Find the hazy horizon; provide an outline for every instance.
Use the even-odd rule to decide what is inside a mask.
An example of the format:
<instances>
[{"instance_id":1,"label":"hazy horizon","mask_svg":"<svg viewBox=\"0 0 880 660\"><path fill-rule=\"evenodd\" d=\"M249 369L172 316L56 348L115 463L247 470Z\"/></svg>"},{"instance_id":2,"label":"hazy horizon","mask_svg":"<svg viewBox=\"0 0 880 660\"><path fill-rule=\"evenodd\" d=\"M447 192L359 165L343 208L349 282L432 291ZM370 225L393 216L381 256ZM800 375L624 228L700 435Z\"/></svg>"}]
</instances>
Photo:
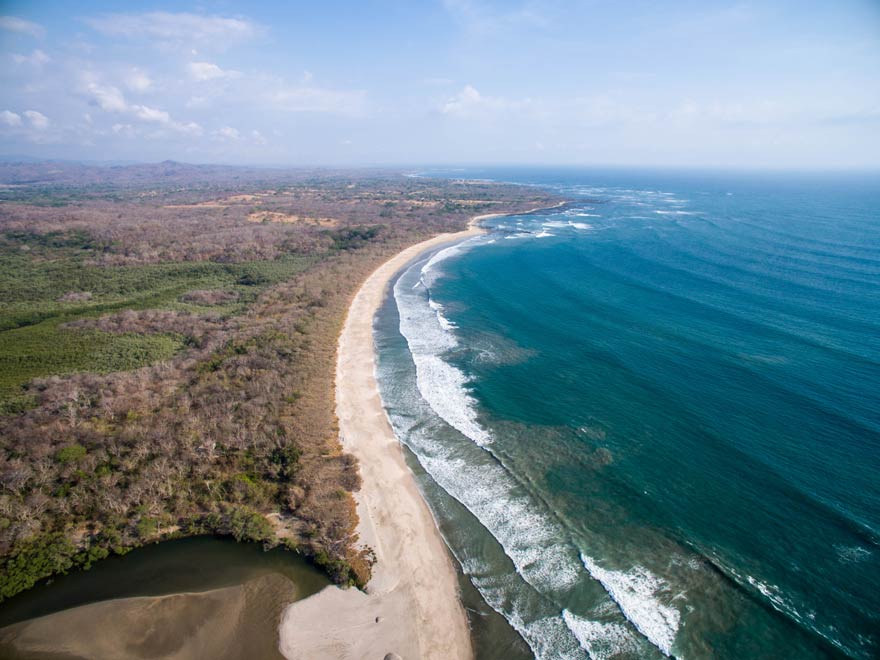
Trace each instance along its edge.
<instances>
[{"instance_id":1,"label":"hazy horizon","mask_svg":"<svg viewBox=\"0 0 880 660\"><path fill-rule=\"evenodd\" d=\"M852 0L835 4L786 2L635 3L624 8L613 3L560 1L507 3L449 0L405 6L387 2L293 7L258 1L242 12L226 3L94 2L80 4L4 2L0 14L0 154L84 161L180 162L281 166L420 166L453 163L457 165L708 167L723 169L873 169L880 166L880 7L874 2Z\"/></svg>"}]
</instances>

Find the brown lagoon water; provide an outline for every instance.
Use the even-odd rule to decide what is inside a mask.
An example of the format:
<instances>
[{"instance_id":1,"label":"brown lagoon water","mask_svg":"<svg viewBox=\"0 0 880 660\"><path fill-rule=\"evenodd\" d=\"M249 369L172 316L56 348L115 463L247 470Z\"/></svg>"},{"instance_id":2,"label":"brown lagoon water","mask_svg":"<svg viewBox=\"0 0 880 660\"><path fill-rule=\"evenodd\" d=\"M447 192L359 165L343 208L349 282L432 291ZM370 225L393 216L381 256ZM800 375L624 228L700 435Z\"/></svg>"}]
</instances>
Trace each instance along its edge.
<instances>
[{"instance_id":1,"label":"brown lagoon water","mask_svg":"<svg viewBox=\"0 0 880 660\"><path fill-rule=\"evenodd\" d=\"M197 537L166 542L137 549L123 557L113 557L98 563L90 570L62 576L0 604L0 658L133 657L137 658L174 657L242 657L281 657L277 651L277 624L286 604L310 596L330 584L327 578L304 560L280 548L265 553L261 546L208 537Z\"/></svg>"}]
</instances>

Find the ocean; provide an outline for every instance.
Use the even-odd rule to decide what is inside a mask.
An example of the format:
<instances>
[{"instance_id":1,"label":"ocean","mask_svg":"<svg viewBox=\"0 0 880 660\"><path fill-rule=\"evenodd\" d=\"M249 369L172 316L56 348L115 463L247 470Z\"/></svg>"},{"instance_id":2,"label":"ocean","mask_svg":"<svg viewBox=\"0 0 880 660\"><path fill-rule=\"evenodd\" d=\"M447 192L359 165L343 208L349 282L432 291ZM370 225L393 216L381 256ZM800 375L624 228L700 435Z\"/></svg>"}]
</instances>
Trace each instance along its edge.
<instances>
[{"instance_id":1,"label":"ocean","mask_svg":"<svg viewBox=\"0 0 880 660\"><path fill-rule=\"evenodd\" d=\"M875 174L809 174L547 169L428 170L419 176L505 181L548 188L573 201L560 209L488 220L488 234L423 255L401 272L376 319L377 371L384 405L460 570L463 594L480 658L880 658L880 178Z\"/></svg>"}]
</instances>

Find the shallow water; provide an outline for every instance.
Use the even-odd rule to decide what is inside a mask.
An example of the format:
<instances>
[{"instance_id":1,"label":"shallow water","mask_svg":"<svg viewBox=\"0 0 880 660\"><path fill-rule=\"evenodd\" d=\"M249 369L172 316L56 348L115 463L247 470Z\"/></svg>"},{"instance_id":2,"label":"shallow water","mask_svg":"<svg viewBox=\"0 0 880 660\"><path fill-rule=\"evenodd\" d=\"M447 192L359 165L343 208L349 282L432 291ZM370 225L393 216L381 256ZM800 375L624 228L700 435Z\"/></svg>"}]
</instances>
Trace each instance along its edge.
<instances>
[{"instance_id":1,"label":"shallow water","mask_svg":"<svg viewBox=\"0 0 880 660\"><path fill-rule=\"evenodd\" d=\"M326 577L300 557L280 549L264 552L261 545L237 543L233 540L210 537L194 537L155 544L136 549L123 556L114 556L96 563L87 571L76 571L37 586L0 604L0 627L75 607L112 599L208 591L225 587L236 586L266 575L281 575L290 581L290 590L283 597L288 603L318 592L330 583Z\"/></svg>"},{"instance_id":2,"label":"shallow water","mask_svg":"<svg viewBox=\"0 0 880 660\"><path fill-rule=\"evenodd\" d=\"M524 657L861 658L880 654L880 386L880 181L869 176L750 175L567 170L471 171L470 176L546 186L576 200L562 211L491 220L491 234L423 257L403 272L376 322L380 385L394 428L424 470L423 487L464 574L487 604L509 624L475 627L481 657L492 657L493 641ZM475 605L472 620L492 620Z\"/></svg>"}]
</instances>

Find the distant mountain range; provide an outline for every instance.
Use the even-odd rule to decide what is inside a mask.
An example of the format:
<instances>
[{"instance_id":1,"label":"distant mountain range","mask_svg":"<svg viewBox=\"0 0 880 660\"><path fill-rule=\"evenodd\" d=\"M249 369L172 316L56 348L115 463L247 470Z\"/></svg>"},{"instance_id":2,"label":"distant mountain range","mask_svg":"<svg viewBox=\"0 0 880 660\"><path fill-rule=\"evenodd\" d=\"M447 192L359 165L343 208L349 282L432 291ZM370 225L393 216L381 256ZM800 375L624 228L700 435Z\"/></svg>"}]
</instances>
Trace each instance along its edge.
<instances>
[{"instance_id":1,"label":"distant mountain range","mask_svg":"<svg viewBox=\"0 0 880 660\"><path fill-rule=\"evenodd\" d=\"M295 180L312 176L319 170L315 168L279 168L223 165L191 164L168 160L157 163L90 163L61 160L43 160L25 156L0 156L0 184L9 186L38 185L88 186L93 185L137 186L159 184L208 184L217 183ZM367 170L329 169L319 169L323 175L346 174L363 177Z\"/></svg>"}]
</instances>

